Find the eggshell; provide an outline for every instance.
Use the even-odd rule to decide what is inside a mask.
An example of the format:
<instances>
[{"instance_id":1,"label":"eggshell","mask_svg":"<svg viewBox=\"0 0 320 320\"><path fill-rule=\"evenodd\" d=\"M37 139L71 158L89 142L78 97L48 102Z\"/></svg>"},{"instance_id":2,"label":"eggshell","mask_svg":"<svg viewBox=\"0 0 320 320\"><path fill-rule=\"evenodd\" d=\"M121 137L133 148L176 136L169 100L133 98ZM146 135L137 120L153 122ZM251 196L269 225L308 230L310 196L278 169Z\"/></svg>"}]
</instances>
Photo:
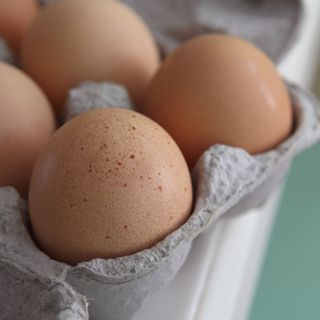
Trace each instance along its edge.
<instances>
[{"instance_id":1,"label":"eggshell","mask_svg":"<svg viewBox=\"0 0 320 320\"><path fill-rule=\"evenodd\" d=\"M42 149L55 129L55 121L53 112L46 97L36 84L26 75L19 70L9 65L0 62L0 186L13 186L20 192L22 196L26 196L32 171L34 164Z\"/></svg>"},{"instance_id":2,"label":"eggshell","mask_svg":"<svg viewBox=\"0 0 320 320\"><path fill-rule=\"evenodd\" d=\"M82 114L69 121L55 133L47 147L37 162L32 177L29 200L30 206L30 217L37 242L41 249L54 259L73 264L94 258L109 258L131 254L150 247L185 222L190 213L192 205L192 189L190 175L185 161L181 152L173 140L158 124L138 113L123 109L99 109Z\"/></svg>"},{"instance_id":3,"label":"eggshell","mask_svg":"<svg viewBox=\"0 0 320 320\"><path fill-rule=\"evenodd\" d=\"M36 0L0 0L0 37L4 37L7 42L11 48L13 50L17 53L19 50L22 39L26 33L30 26L33 20L38 12L38 6Z\"/></svg>"},{"instance_id":4,"label":"eggshell","mask_svg":"<svg viewBox=\"0 0 320 320\"><path fill-rule=\"evenodd\" d=\"M275 147L287 138L292 129L292 109L286 87L274 66L265 54L251 44L238 38L225 35L215 35L202 36L189 41L167 58L153 79L147 91L143 108L143 112L164 127L171 135L179 145L187 160L188 164L192 167L204 151L212 145L217 144L224 144L243 148L253 154L261 153Z\"/></svg>"},{"instance_id":5,"label":"eggshell","mask_svg":"<svg viewBox=\"0 0 320 320\"><path fill-rule=\"evenodd\" d=\"M158 67L159 61L158 52L151 34L142 20L128 7L118 1L110 0L60 0L45 8L35 21L23 44L22 55L22 68L35 79L44 90L58 111L61 109L66 99L68 90L83 81L111 81L125 85L136 103L140 103L148 83Z\"/></svg>"}]
</instances>

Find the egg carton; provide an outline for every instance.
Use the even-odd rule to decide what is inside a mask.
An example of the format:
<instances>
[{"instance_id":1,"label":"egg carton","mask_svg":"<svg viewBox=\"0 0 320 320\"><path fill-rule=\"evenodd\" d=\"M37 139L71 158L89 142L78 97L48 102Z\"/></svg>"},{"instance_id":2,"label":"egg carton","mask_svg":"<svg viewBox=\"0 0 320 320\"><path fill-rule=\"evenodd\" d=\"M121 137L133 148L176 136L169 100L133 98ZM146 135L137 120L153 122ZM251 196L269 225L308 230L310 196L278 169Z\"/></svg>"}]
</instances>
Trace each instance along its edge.
<instances>
[{"instance_id":1,"label":"egg carton","mask_svg":"<svg viewBox=\"0 0 320 320\"><path fill-rule=\"evenodd\" d=\"M294 156L320 140L320 104L314 97L292 84L288 84L295 121L294 131L290 137L276 148L265 153L253 156L242 149L223 145L214 145L203 154L193 170L194 191L196 196L194 211L186 223L151 248L144 250L132 255L111 259L96 259L73 266L53 260L40 251L33 240L26 203L13 188L0 188L0 296L2 303L0 319L15 319L19 320L32 319L131 320L150 295L166 286L173 278L186 260L194 239L221 217L249 209L262 202L282 180ZM65 118L69 119L81 112L104 107L116 107L132 108L125 89L118 85L105 83L98 84L87 82L70 91Z\"/></svg>"},{"instance_id":2,"label":"egg carton","mask_svg":"<svg viewBox=\"0 0 320 320\"><path fill-rule=\"evenodd\" d=\"M153 247L129 256L112 259L97 259L81 263L74 267L53 260L36 247L28 218L27 203L11 188L0 188L0 296L2 303L0 319L16 319L101 320L129 320L150 295L166 286L178 272L187 257L194 239L222 216L227 217L244 212L250 208L263 204L270 192L283 180L294 156L320 139L320 116L318 102L306 92L292 85L288 84L295 117L295 132L277 148L264 154L253 156L241 149L216 144L204 153L193 171L193 176L196 198L194 211L186 223ZM152 29L164 55L169 53L182 42L196 35L209 32L225 32L240 36L253 42L262 49L276 62L286 53L297 35L302 11L300 0L255 0L217 0L213 1L169 0L124 0L143 17ZM64 120L68 120L82 112L101 107L121 107L134 109L125 89L115 84L85 83L71 91ZM0 59L10 63L15 63L7 47L0 40ZM55 0L39 0L44 4Z\"/></svg>"}]
</instances>

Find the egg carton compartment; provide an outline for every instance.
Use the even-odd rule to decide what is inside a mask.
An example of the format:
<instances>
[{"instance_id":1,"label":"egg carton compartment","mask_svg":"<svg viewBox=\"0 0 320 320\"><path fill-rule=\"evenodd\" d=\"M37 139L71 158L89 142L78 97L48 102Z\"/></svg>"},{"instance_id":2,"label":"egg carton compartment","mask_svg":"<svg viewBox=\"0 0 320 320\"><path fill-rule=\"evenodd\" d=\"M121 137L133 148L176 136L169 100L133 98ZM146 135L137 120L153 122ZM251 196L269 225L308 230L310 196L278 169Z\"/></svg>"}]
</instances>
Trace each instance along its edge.
<instances>
[{"instance_id":1,"label":"egg carton compartment","mask_svg":"<svg viewBox=\"0 0 320 320\"><path fill-rule=\"evenodd\" d=\"M193 176L196 198L194 210L187 222L153 247L128 256L111 259L97 259L80 263L74 267L53 260L39 250L33 241L25 203L12 188L0 188L0 284L0 294L4 307L2 313L3 319L60 319L123 320L132 319L150 295L166 286L178 272L186 259L194 239L221 217L244 211L264 201L265 197L283 178L293 157L306 148L320 140L320 103L312 96L296 86L288 84L295 118L295 129L292 135L275 149L265 153L253 156L241 149L223 145L214 145L203 154L193 171ZM114 107L117 103L110 103L113 94L119 103L118 107L131 107L126 98L125 89L113 84L84 83L71 91L67 106L67 118L94 108Z\"/></svg>"}]
</instances>

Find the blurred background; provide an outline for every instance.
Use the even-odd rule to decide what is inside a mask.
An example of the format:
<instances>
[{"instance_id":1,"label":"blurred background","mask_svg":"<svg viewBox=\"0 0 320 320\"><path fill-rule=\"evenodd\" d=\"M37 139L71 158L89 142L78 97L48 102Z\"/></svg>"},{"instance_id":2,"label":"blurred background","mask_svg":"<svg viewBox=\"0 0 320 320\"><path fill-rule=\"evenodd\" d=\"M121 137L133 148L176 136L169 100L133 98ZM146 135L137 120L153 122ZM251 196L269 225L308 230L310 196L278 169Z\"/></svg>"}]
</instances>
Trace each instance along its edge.
<instances>
[{"instance_id":1,"label":"blurred background","mask_svg":"<svg viewBox=\"0 0 320 320\"><path fill-rule=\"evenodd\" d=\"M311 320L320 319L320 188L320 145L317 145L295 159L285 188L278 214L276 218L257 288L249 320ZM313 79L313 91L320 99L320 64Z\"/></svg>"}]
</instances>

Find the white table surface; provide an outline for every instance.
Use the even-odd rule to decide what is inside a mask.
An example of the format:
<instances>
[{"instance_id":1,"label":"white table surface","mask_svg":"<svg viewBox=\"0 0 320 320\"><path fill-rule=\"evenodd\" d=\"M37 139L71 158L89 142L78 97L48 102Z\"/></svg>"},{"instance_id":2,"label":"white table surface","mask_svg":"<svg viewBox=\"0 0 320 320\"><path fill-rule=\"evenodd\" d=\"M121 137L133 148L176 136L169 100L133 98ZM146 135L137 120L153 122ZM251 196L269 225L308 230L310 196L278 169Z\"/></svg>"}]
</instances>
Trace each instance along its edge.
<instances>
[{"instance_id":1,"label":"white table surface","mask_svg":"<svg viewBox=\"0 0 320 320\"><path fill-rule=\"evenodd\" d=\"M255 287L274 218L281 191L277 190L262 209L253 210L244 215L234 219L225 219L220 221L213 230L209 230L194 241L193 247L186 263L178 275L167 289L151 297L144 307L136 316L136 320L239 320L247 319ZM280 72L288 79L306 88L310 88L316 72L319 53L320 35L320 1L312 0L305 0L305 18L299 41L279 67Z\"/></svg>"}]
</instances>

